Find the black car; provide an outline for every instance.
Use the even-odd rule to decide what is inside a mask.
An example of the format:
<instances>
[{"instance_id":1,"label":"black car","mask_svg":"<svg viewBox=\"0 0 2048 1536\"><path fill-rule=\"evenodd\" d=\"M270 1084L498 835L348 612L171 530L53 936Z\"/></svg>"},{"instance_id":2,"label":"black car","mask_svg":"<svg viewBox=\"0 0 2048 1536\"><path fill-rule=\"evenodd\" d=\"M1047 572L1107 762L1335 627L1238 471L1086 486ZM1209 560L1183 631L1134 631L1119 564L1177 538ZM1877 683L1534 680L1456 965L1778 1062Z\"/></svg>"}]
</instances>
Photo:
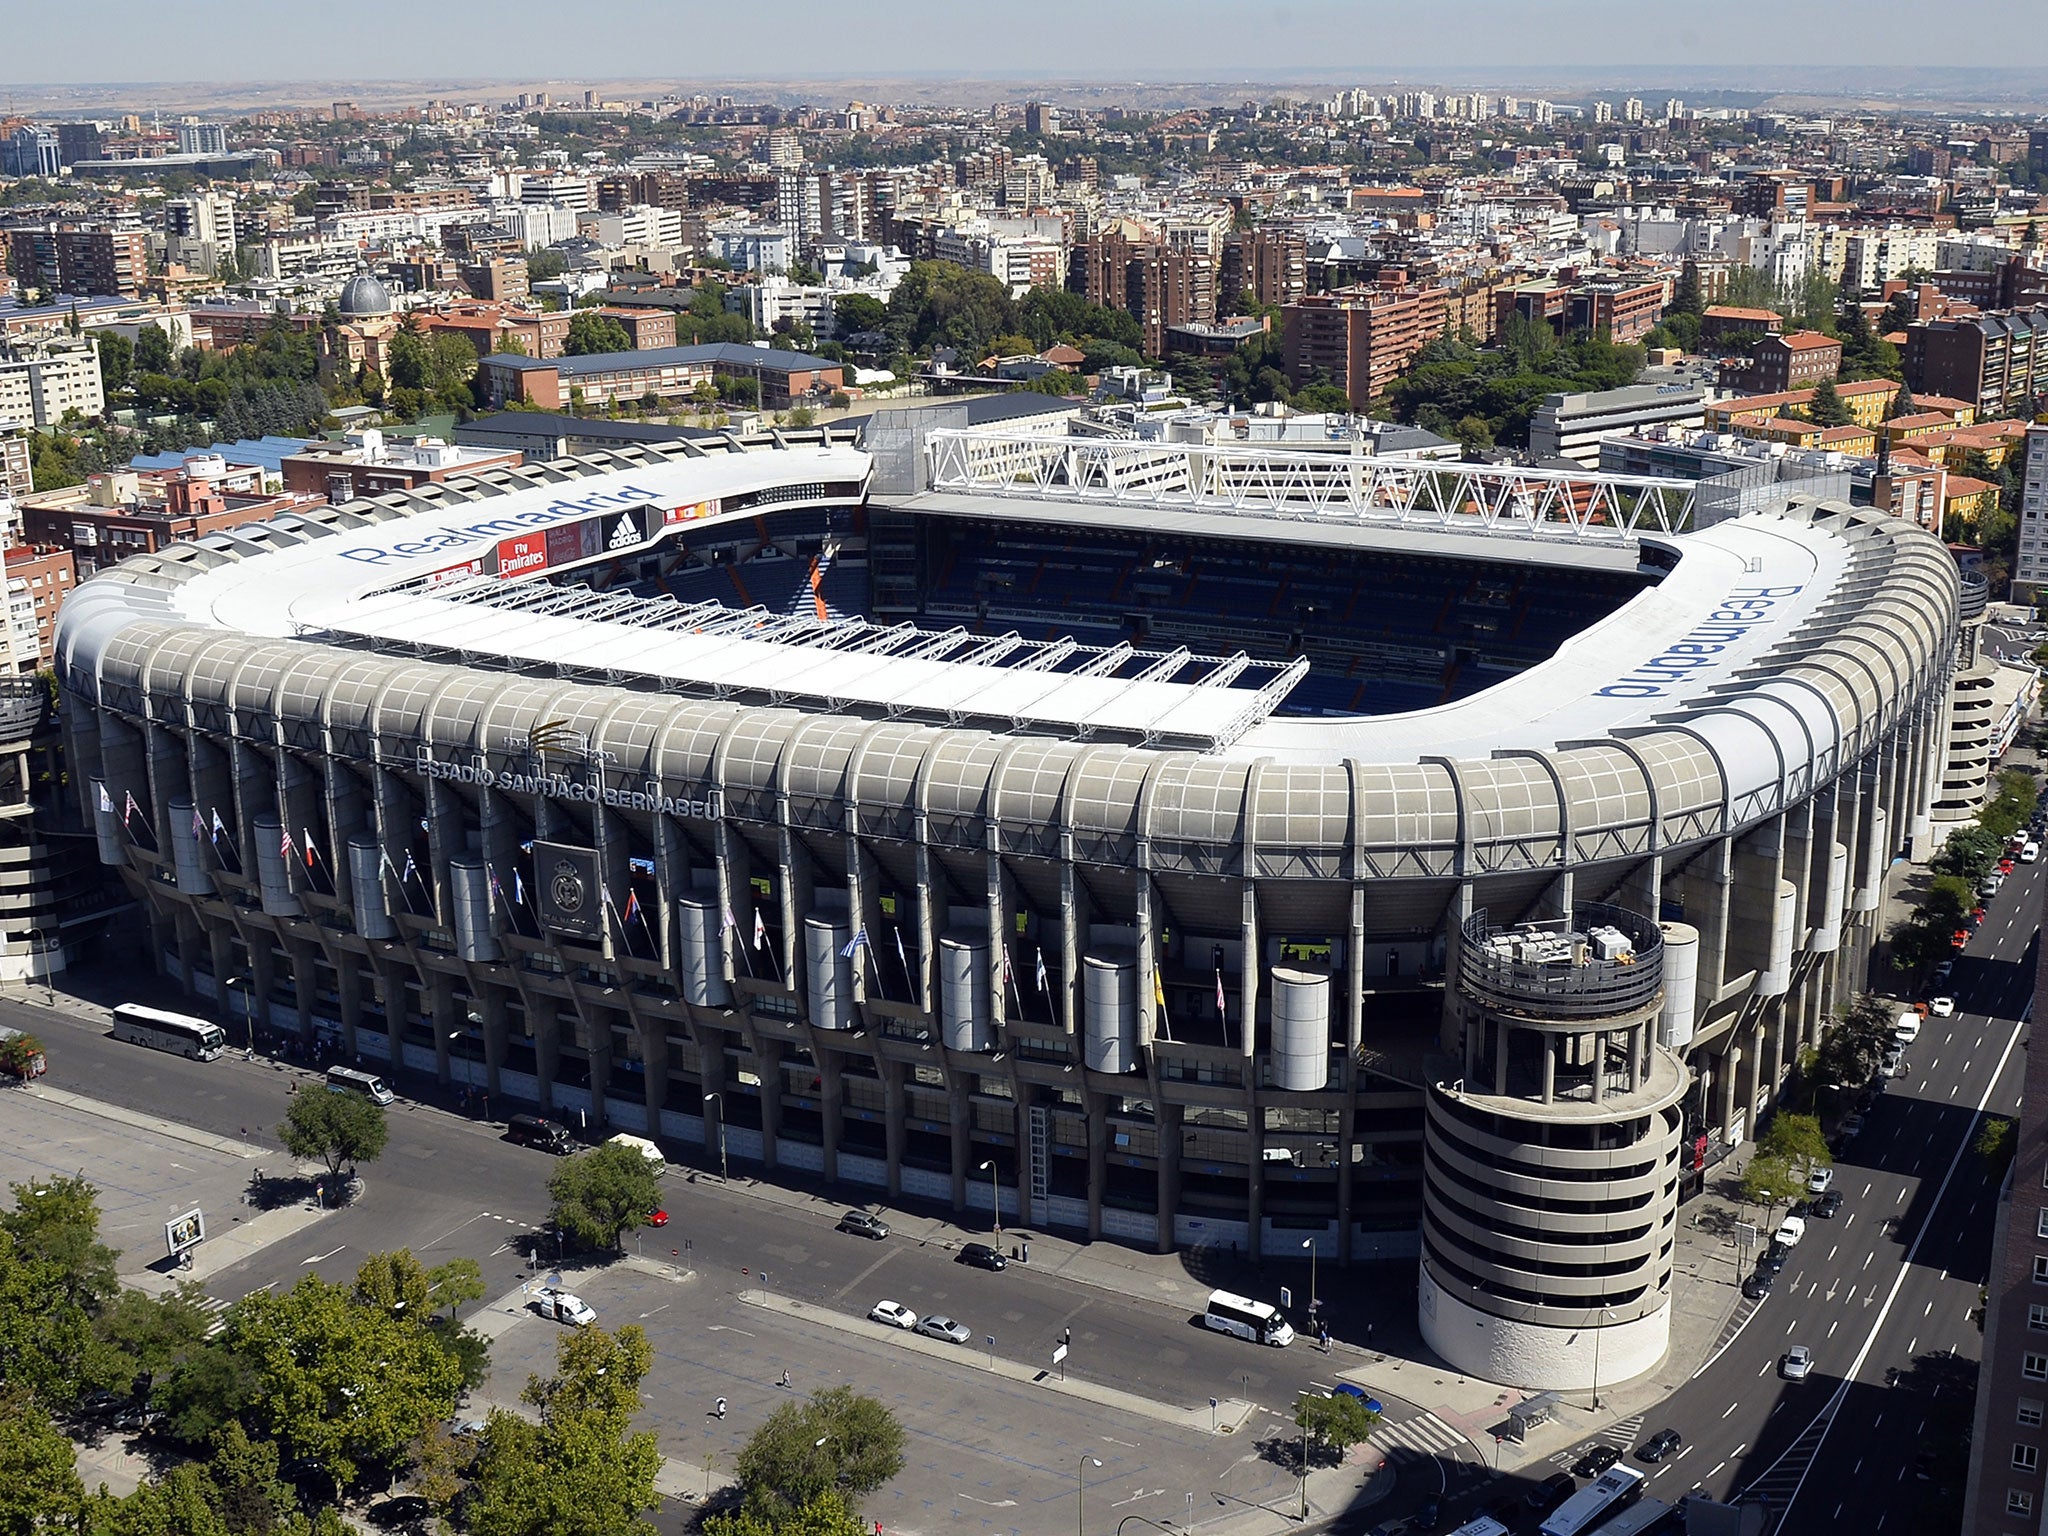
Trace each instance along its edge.
<instances>
[{"instance_id":1,"label":"black car","mask_svg":"<svg viewBox=\"0 0 2048 1536\"><path fill-rule=\"evenodd\" d=\"M887 1238L890 1229L882 1219L868 1212L853 1210L845 1213L836 1225L838 1230L877 1240Z\"/></svg>"},{"instance_id":2,"label":"black car","mask_svg":"<svg viewBox=\"0 0 2048 1536\"><path fill-rule=\"evenodd\" d=\"M1555 1509L1576 1490L1576 1481L1570 1473L1560 1472L1547 1478L1524 1499L1525 1509L1535 1514L1546 1515Z\"/></svg>"},{"instance_id":3,"label":"black car","mask_svg":"<svg viewBox=\"0 0 2048 1536\"><path fill-rule=\"evenodd\" d=\"M1741 1293L1746 1299L1759 1300L1766 1298L1773 1290L1774 1276L1760 1271L1745 1278L1742 1284Z\"/></svg>"},{"instance_id":4,"label":"black car","mask_svg":"<svg viewBox=\"0 0 2048 1536\"><path fill-rule=\"evenodd\" d=\"M1612 1446L1597 1445L1590 1448L1571 1466L1570 1470L1574 1476L1588 1479L1597 1478L1621 1460L1621 1452Z\"/></svg>"},{"instance_id":5,"label":"black car","mask_svg":"<svg viewBox=\"0 0 2048 1536\"><path fill-rule=\"evenodd\" d=\"M1830 1189L1815 1200L1811 1208L1812 1215L1825 1219L1832 1219L1839 1211L1843 1202L1843 1198L1839 1191Z\"/></svg>"},{"instance_id":6,"label":"black car","mask_svg":"<svg viewBox=\"0 0 2048 1536\"><path fill-rule=\"evenodd\" d=\"M1637 1450L1638 1459L1651 1464L1659 1463L1682 1445L1682 1437L1676 1429L1666 1428L1646 1440Z\"/></svg>"},{"instance_id":7,"label":"black car","mask_svg":"<svg viewBox=\"0 0 2048 1536\"><path fill-rule=\"evenodd\" d=\"M1784 1266L1786 1251L1774 1243L1756 1262L1755 1273L1768 1279L1775 1279Z\"/></svg>"},{"instance_id":8,"label":"black car","mask_svg":"<svg viewBox=\"0 0 2048 1536\"><path fill-rule=\"evenodd\" d=\"M966 1243L959 1252L957 1262L992 1271L1001 1271L1007 1267L1008 1260L1000 1250L984 1243Z\"/></svg>"}]
</instances>

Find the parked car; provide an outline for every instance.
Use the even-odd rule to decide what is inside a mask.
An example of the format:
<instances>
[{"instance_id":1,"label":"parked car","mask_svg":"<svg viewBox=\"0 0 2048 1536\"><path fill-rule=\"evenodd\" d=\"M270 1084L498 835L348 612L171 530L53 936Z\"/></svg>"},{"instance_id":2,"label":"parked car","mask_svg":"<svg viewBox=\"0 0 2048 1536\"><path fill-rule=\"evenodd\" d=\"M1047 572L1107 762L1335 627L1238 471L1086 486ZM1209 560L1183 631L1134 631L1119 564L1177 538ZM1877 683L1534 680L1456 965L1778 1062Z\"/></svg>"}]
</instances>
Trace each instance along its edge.
<instances>
[{"instance_id":1,"label":"parked car","mask_svg":"<svg viewBox=\"0 0 2048 1536\"><path fill-rule=\"evenodd\" d=\"M536 1296L535 1305L541 1316L581 1328L595 1322L597 1315L590 1306L573 1293L544 1286Z\"/></svg>"},{"instance_id":2,"label":"parked car","mask_svg":"<svg viewBox=\"0 0 2048 1536\"><path fill-rule=\"evenodd\" d=\"M558 1155L566 1154L574 1150L574 1142L566 1127L537 1116L526 1114L516 1114L507 1119L506 1139L517 1144L531 1146Z\"/></svg>"},{"instance_id":3,"label":"parked car","mask_svg":"<svg viewBox=\"0 0 2048 1536\"><path fill-rule=\"evenodd\" d=\"M1569 1469L1576 1477L1588 1479L1597 1478L1621 1460L1621 1451L1609 1445L1595 1445L1587 1450Z\"/></svg>"},{"instance_id":4,"label":"parked car","mask_svg":"<svg viewBox=\"0 0 2048 1536\"><path fill-rule=\"evenodd\" d=\"M1921 1028L1920 1016L1915 1012L1908 1011L1900 1014L1895 1023L1893 1034L1894 1041L1900 1044L1909 1044L1916 1040Z\"/></svg>"},{"instance_id":5,"label":"parked car","mask_svg":"<svg viewBox=\"0 0 2048 1536\"><path fill-rule=\"evenodd\" d=\"M1809 1193L1817 1195L1827 1192L1831 1186L1835 1171L1831 1166L1821 1165L1813 1168L1809 1175L1807 1186Z\"/></svg>"},{"instance_id":6,"label":"parked car","mask_svg":"<svg viewBox=\"0 0 2048 1536\"><path fill-rule=\"evenodd\" d=\"M2025 864L2031 864L2037 862L2040 856L2040 845L2035 841L2029 840L2020 851L2019 862Z\"/></svg>"},{"instance_id":7,"label":"parked car","mask_svg":"<svg viewBox=\"0 0 2048 1536\"><path fill-rule=\"evenodd\" d=\"M1340 1382L1325 1395L1333 1397L1344 1396L1358 1399L1369 1412L1376 1414L1383 1414L1385 1409L1379 1400L1372 1397L1362 1388L1353 1383Z\"/></svg>"},{"instance_id":8,"label":"parked car","mask_svg":"<svg viewBox=\"0 0 2048 1536\"><path fill-rule=\"evenodd\" d=\"M1666 1428L1653 1435L1638 1448L1637 1455L1644 1462L1654 1464L1658 1463L1678 1449L1683 1443L1682 1436L1674 1428Z\"/></svg>"},{"instance_id":9,"label":"parked car","mask_svg":"<svg viewBox=\"0 0 2048 1536\"><path fill-rule=\"evenodd\" d=\"M837 1230L877 1240L886 1238L889 1234L889 1227L881 1218L865 1211L849 1210L837 1222Z\"/></svg>"},{"instance_id":10,"label":"parked car","mask_svg":"<svg viewBox=\"0 0 2048 1536\"><path fill-rule=\"evenodd\" d=\"M1765 1273L1760 1269L1746 1277L1742 1283L1741 1292L1745 1298L1759 1301L1768 1297L1774 1286L1774 1275Z\"/></svg>"},{"instance_id":11,"label":"parked car","mask_svg":"<svg viewBox=\"0 0 2048 1536\"><path fill-rule=\"evenodd\" d=\"M1853 1113L1842 1121L1838 1129L1839 1138L1845 1142L1852 1140L1859 1135L1864 1126L1863 1116L1859 1113Z\"/></svg>"},{"instance_id":12,"label":"parked car","mask_svg":"<svg viewBox=\"0 0 2048 1536\"><path fill-rule=\"evenodd\" d=\"M1953 1016L1956 1011L1955 998L1943 995L1934 997L1929 1005L1932 1016L1938 1018L1947 1018Z\"/></svg>"},{"instance_id":13,"label":"parked car","mask_svg":"<svg viewBox=\"0 0 2048 1536\"><path fill-rule=\"evenodd\" d=\"M918 1315L908 1308L892 1300L885 1299L877 1302L868 1314L868 1319L907 1331L915 1329L919 1321Z\"/></svg>"},{"instance_id":14,"label":"parked car","mask_svg":"<svg viewBox=\"0 0 2048 1536\"><path fill-rule=\"evenodd\" d=\"M654 1228L663 1228L669 1224L669 1214L663 1209L657 1208L647 1213L647 1224Z\"/></svg>"},{"instance_id":15,"label":"parked car","mask_svg":"<svg viewBox=\"0 0 2048 1536\"><path fill-rule=\"evenodd\" d=\"M1884 1078L1891 1078L1898 1075L1903 1063L1903 1052L1900 1047L1894 1046L1885 1052L1880 1064L1879 1075Z\"/></svg>"},{"instance_id":16,"label":"parked car","mask_svg":"<svg viewBox=\"0 0 2048 1536\"><path fill-rule=\"evenodd\" d=\"M1988 899L1996 896L2002 888L2004 877L1994 873L1985 877L1979 883L1976 889L1979 897Z\"/></svg>"},{"instance_id":17,"label":"parked car","mask_svg":"<svg viewBox=\"0 0 2048 1536\"><path fill-rule=\"evenodd\" d=\"M1813 1366L1813 1354L1807 1346L1795 1345L1786 1352L1780 1363L1780 1375L1788 1381L1799 1381L1807 1379Z\"/></svg>"},{"instance_id":18,"label":"parked car","mask_svg":"<svg viewBox=\"0 0 2048 1536\"><path fill-rule=\"evenodd\" d=\"M1789 1249L1797 1246L1805 1231L1805 1221L1802 1217L1788 1215L1779 1225L1773 1235L1773 1242Z\"/></svg>"},{"instance_id":19,"label":"parked car","mask_svg":"<svg viewBox=\"0 0 2048 1536\"><path fill-rule=\"evenodd\" d=\"M932 1314L915 1323L913 1331L928 1337L957 1344L964 1344L970 1341L972 1334L966 1326L945 1315Z\"/></svg>"},{"instance_id":20,"label":"parked car","mask_svg":"<svg viewBox=\"0 0 2048 1536\"><path fill-rule=\"evenodd\" d=\"M1569 1472L1559 1472L1547 1478L1524 1499L1526 1510L1538 1515L1546 1515L1555 1509L1576 1490L1577 1482Z\"/></svg>"},{"instance_id":21,"label":"parked car","mask_svg":"<svg viewBox=\"0 0 2048 1536\"><path fill-rule=\"evenodd\" d=\"M1782 1270L1788 1250L1773 1242L1756 1261L1754 1274L1768 1281L1773 1281Z\"/></svg>"},{"instance_id":22,"label":"parked car","mask_svg":"<svg viewBox=\"0 0 2048 1536\"><path fill-rule=\"evenodd\" d=\"M1843 1202L1843 1197L1839 1191L1830 1189L1811 1205L1811 1214L1822 1219L1832 1219L1839 1211Z\"/></svg>"},{"instance_id":23,"label":"parked car","mask_svg":"<svg viewBox=\"0 0 2048 1536\"><path fill-rule=\"evenodd\" d=\"M1937 987L1945 986L1952 977L1954 966L1952 960L1944 960L1936 967L1932 977L1933 984Z\"/></svg>"},{"instance_id":24,"label":"parked car","mask_svg":"<svg viewBox=\"0 0 2048 1536\"><path fill-rule=\"evenodd\" d=\"M1007 1267L1008 1260L1000 1250L987 1244L974 1242L963 1245L957 1256L957 1262L992 1271L1001 1271Z\"/></svg>"}]
</instances>

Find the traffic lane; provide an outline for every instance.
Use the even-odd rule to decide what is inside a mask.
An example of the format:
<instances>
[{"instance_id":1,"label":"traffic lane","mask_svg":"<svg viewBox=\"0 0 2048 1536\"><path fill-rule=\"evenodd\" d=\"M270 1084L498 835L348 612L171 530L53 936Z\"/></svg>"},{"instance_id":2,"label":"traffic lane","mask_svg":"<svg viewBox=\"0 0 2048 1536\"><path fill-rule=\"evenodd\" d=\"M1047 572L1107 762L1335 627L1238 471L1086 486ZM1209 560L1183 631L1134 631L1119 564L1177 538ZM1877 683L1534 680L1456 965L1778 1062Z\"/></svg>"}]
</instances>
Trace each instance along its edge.
<instances>
[{"instance_id":1,"label":"traffic lane","mask_svg":"<svg viewBox=\"0 0 2048 1536\"><path fill-rule=\"evenodd\" d=\"M634 1323L646 1330L657 1363L644 1384L642 1426L656 1431L664 1453L728 1475L739 1450L778 1406L844 1382L883 1400L907 1430L905 1471L862 1505L888 1529L1003 1530L1027 1536L1064 1531L1076 1518L1077 1476L1091 1519L1140 1513L1158 1521L1185 1516L1189 1491L1211 1512L1210 1489L1221 1489L1252 1502L1284 1502L1296 1487L1281 1462L1259 1451L1267 1432L1218 1435L1199 1427L1169 1424L976 1368L980 1343L955 1349L787 1316L710 1289L699 1279L680 1283L617 1264L578 1278L577 1289L608 1328ZM529 1372L550 1370L560 1330L525 1316L498 1337L487 1394L500 1401L514 1397Z\"/></svg>"}]
</instances>

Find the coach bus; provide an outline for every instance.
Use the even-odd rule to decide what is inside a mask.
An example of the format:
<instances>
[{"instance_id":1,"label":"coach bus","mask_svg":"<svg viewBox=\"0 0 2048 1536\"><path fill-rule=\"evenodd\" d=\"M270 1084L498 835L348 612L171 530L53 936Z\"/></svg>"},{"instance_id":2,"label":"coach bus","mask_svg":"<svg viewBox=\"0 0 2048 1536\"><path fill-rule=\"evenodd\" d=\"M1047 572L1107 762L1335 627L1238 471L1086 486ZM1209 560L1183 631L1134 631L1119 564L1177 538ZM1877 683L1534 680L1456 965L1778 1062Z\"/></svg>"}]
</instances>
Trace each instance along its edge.
<instances>
[{"instance_id":1,"label":"coach bus","mask_svg":"<svg viewBox=\"0 0 2048 1536\"><path fill-rule=\"evenodd\" d=\"M220 1055L226 1046L226 1034L218 1025L193 1017L124 1002L114 1009L112 1015L112 1034L116 1039L182 1054L192 1059L211 1060Z\"/></svg>"},{"instance_id":2,"label":"coach bus","mask_svg":"<svg viewBox=\"0 0 2048 1536\"><path fill-rule=\"evenodd\" d=\"M1510 1528L1491 1516L1481 1515L1449 1534L1449 1536L1511 1536Z\"/></svg>"},{"instance_id":3,"label":"coach bus","mask_svg":"<svg viewBox=\"0 0 2048 1536\"><path fill-rule=\"evenodd\" d=\"M1292 1342L1295 1331L1274 1306L1217 1289L1209 1297L1204 1318L1207 1327L1259 1343L1282 1347Z\"/></svg>"},{"instance_id":4,"label":"coach bus","mask_svg":"<svg viewBox=\"0 0 2048 1536\"><path fill-rule=\"evenodd\" d=\"M1541 1536L1580 1536L1594 1529L1602 1520L1623 1510L1640 1497L1645 1478L1644 1473L1625 1465L1618 1465L1611 1468L1588 1486L1571 1495L1540 1527Z\"/></svg>"},{"instance_id":5,"label":"coach bus","mask_svg":"<svg viewBox=\"0 0 2048 1536\"><path fill-rule=\"evenodd\" d=\"M1657 1533L1681 1529L1682 1515L1679 1509L1660 1500L1645 1498L1599 1527L1591 1536L1653 1536Z\"/></svg>"}]
</instances>

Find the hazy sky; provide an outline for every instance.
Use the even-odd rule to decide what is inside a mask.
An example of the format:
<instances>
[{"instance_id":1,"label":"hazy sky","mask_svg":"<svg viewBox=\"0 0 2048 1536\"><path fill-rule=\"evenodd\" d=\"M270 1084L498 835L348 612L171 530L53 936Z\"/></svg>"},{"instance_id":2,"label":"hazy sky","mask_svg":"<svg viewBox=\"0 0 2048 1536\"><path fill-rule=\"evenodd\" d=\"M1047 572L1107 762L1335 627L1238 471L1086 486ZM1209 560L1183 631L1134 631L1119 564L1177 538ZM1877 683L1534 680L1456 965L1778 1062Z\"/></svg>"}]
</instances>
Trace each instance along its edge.
<instances>
[{"instance_id":1,"label":"hazy sky","mask_svg":"<svg viewBox=\"0 0 2048 1536\"><path fill-rule=\"evenodd\" d=\"M391 0L106 0L80 7L0 0L0 82L29 83L190 80L775 78L945 72L1226 80L1237 70L1338 72L1385 80L1414 70L1488 66L1808 64L2040 66L2048 62L2043 0L1950 0L1938 6L1878 0L1721 0L1712 6L1674 0L1038 0L999 4L989 0L742 0L541 4L534 0L473 0L463 4Z\"/></svg>"}]
</instances>

